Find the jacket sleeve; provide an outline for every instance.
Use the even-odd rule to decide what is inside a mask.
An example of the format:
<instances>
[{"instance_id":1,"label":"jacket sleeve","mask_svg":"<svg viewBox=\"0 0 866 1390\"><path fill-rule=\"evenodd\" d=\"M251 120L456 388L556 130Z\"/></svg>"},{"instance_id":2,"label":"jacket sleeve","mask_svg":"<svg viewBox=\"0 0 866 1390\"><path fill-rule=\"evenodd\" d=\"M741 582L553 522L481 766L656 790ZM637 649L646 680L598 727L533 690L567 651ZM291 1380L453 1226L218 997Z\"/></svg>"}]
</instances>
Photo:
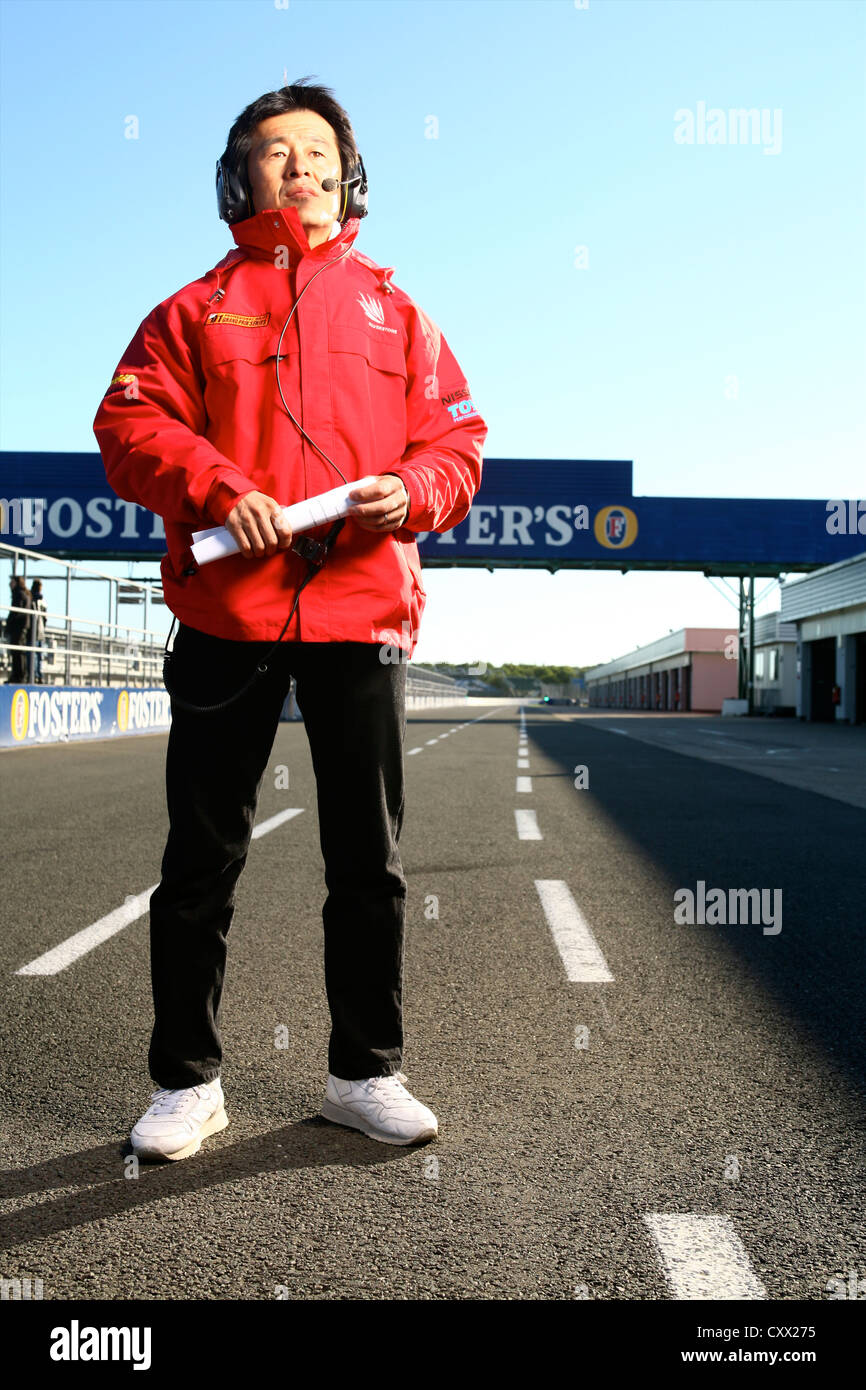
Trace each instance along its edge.
<instances>
[{"instance_id":1,"label":"jacket sleeve","mask_svg":"<svg viewBox=\"0 0 866 1390\"><path fill-rule=\"evenodd\" d=\"M109 485L123 499L137 503L168 521L192 526L221 525L239 498L257 486L204 437L207 424L203 376L194 337L194 326L184 321L177 301L167 300L146 317L125 353L95 417L93 426Z\"/></svg>"},{"instance_id":2,"label":"jacket sleeve","mask_svg":"<svg viewBox=\"0 0 866 1390\"><path fill-rule=\"evenodd\" d=\"M407 353L407 409L408 447L395 473L405 482L411 504L403 526L415 532L430 531L445 532L466 518L481 481L483 448L488 428L472 401L467 381L438 326L416 306L412 304L407 327L409 338Z\"/></svg>"}]
</instances>

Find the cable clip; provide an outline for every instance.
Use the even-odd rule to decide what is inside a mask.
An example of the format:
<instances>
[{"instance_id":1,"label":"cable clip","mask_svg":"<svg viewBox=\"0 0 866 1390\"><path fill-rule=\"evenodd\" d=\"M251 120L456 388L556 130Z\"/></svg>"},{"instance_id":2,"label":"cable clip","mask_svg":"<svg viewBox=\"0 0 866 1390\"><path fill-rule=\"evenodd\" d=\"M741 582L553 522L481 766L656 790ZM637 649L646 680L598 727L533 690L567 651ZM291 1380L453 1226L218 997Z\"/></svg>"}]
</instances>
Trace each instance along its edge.
<instances>
[{"instance_id":1,"label":"cable clip","mask_svg":"<svg viewBox=\"0 0 866 1390\"><path fill-rule=\"evenodd\" d=\"M317 566L321 566L327 553L327 545L303 534L299 534L292 543L291 549L301 556Z\"/></svg>"}]
</instances>

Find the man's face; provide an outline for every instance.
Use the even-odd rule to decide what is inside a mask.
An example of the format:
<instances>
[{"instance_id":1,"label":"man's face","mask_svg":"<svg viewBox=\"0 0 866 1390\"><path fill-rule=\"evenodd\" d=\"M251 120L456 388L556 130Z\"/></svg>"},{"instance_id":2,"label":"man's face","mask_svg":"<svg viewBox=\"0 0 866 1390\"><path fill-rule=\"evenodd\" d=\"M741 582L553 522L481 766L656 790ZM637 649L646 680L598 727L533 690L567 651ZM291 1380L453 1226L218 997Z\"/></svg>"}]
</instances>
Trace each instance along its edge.
<instances>
[{"instance_id":1,"label":"man's face","mask_svg":"<svg viewBox=\"0 0 866 1390\"><path fill-rule=\"evenodd\" d=\"M316 113L304 110L267 118L257 126L253 145L247 161L247 170L253 193L255 212L291 207L296 209L311 246L315 246L328 239L339 209L342 190L326 194L320 186L325 178L342 178L339 150L331 125Z\"/></svg>"}]
</instances>

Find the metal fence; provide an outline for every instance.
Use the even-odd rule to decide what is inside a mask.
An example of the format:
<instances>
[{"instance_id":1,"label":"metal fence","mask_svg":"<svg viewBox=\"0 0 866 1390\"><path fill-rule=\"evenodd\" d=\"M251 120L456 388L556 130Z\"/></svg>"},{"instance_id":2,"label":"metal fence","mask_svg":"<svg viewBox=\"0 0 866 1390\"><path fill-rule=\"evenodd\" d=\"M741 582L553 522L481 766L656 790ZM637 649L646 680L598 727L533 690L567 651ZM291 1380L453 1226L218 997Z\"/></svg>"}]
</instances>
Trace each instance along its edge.
<instances>
[{"instance_id":1,"label":"metal fence","mask_svg":"<svg viewBox=\"0 0 866 1390\"><path fill-rule=\"evenodd\" d=\"M82 686L152 686L161 684L165 632L150 628L152 610L165 606L160 584L121 578L76 562L65 561L41 552L1 543L0 562L9 561L9 583L0 596L3 640L0 644L0 666L6 683ZM81 616L80 584L106 585L107 613L104 618ZM20 577L28 591L36 580L50 588L51 600L38 610L13 601L12 580ZM142 625L121 621L121 606L133 605L141 612Z\"/></svg>"},{"instance_id":2,"label":"metal fence","mask_svg":"<svg viewBox=\"0 0 866 1390\"><path fill-rule=\"evenodd\" d=\"M0 594L0 617L4 617L0 647L0 678L8 683L83 686L161 687L163 683L163 658L167 627L159 631L150 627L152 609L165 609L161 584L120 578L73 561L65 561L41 552L0 543L0 562L9 561L9 580L20 577L29 590L35 580L51 586L52 599L40 611L11 602L11 590ZM407 671L407 705L411 708L466 702L466 688L449 675L413 667ZM81 616L80 584L97 583L107 586L107 616L101 619ZM120 621L121 605L135 605L142 612L142 626Z\"/></svg>"}]
</instances>

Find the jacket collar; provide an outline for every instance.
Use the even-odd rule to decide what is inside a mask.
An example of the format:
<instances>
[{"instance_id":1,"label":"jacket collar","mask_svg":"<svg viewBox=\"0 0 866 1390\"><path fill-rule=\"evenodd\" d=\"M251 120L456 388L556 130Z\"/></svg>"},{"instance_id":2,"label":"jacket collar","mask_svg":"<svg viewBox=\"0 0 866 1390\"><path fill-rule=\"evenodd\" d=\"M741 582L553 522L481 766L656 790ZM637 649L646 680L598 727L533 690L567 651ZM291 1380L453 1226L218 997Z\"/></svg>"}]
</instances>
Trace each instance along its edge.
<instances>
[{"instance_id":1,"label":"jacket collar","mask_svg":"<svg viewBox=\"0 0 866 1390\"><path fill-rule=\"evenodd\" d=\"M284 256L287 247L291 265L303 258L318 260L328 260L343 253L356 240L360 227L360 218L348 218L337 234L315 248L311 248L296 208L288 208L266 210L247 218L230 228L236 245L249 256L274 262L280 252Z\"/></svg>"}]
</instances>

